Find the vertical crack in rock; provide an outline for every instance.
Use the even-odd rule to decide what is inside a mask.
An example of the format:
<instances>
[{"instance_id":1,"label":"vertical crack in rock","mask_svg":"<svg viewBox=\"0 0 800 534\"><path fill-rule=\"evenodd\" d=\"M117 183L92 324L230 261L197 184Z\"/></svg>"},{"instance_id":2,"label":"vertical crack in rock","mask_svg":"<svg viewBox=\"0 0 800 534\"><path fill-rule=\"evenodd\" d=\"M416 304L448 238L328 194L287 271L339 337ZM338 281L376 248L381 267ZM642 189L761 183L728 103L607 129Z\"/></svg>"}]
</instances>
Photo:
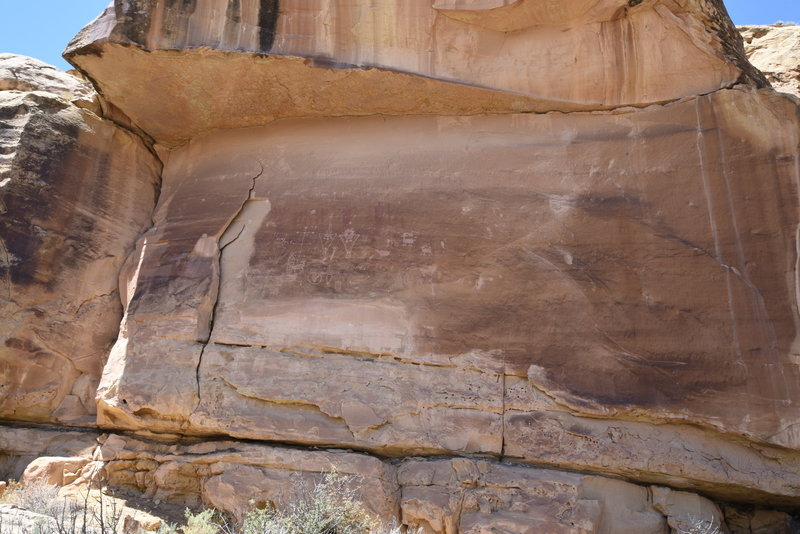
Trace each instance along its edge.
<instances>
[{"instance_id":1,"label":"vertical crack in rock","mask_svg":"<svg viewBox=\"0 0 800 534\"><path fill-rule=\"evenodd\" d=\"M725 142L722 135L715 107L712 103L709 107L715 125L717 146L721 157L721 169L725 192L727 198L728 210L735 241L735 254L739 267L729 266L728 270L742 282L751 292L755 308L766 329L764 333L767 337L766 341L776 363L779 359L778 352L778 336L775 330L773 322L770 318L768 308L761 289L752 282L747 270L747 260L742 241L736 209L735 195L733 194L730 177L729 158L727 154ZM789 388L784 377L784 393L790 398Z\"/></svg>"},{"instance_id":2,"label":"vertical crack in rock","mask_svg":"<svg viewBox=\"0 0 800 534\"><path fill-rule=\"evenodd\" d=\"M696 129L696 146L699 162L699 168L706 204L706 209L709 221L711 235L714 245L713 259L727 270L731 272L732 268L723 262L721 254L722 247L720 238L716 212L712 198L713 194L705 160L705 156L707 148L701 107L704 100L698 97L695 101ZM744 365L743 353L737 325L736 309L733 305L733 295L730 278L726 276L725 279L728 298L728 307L731 318L732 332L732 341L735 348L738 363Z\"/></svg>"},{"instance_id":3,"label":"vertical crack in rock","mask_svg":"<svg viewBox=\"0 0 800 534\"><path fill-rule=\"evenodd\" d=\"M502 388L501 395L501 410L500 414L501 420L501 441L499 453L499 458L502 462L505 456L505 443L506 431L505 427L506 413L506 377L507 377L505 365L504 365L500 379Z\"/></svg>"},{"instance_id":4,"label":"vertical crack in rock","mask_svg":"<svg viewBox=\"0 0 800 534\"><path fill-rule=\"evenodd\" d=\"M220 243L229 229L233 228L237 221L244 211L247 202L253 200L257 181L263 174L265 169L262 162L258 161L260 168L259 172L253 177L246 196L227 224L220 229L217 239L218 252L216 259L217 263L215 275L217 279L216 283L212 283L211 297L213 301L210 316L208 320L207 336L200 340L202 346L195 370L197 402L193 411L197 410L201 402L200 370L205 352L213 337L217 311L219 304L219 296L222 285L222 271L224 250L231 244L238 240L247 228L244 223L233 238L221 245ZM191 417L185 423L189 424Z\"/></svg>"}]
</instances>

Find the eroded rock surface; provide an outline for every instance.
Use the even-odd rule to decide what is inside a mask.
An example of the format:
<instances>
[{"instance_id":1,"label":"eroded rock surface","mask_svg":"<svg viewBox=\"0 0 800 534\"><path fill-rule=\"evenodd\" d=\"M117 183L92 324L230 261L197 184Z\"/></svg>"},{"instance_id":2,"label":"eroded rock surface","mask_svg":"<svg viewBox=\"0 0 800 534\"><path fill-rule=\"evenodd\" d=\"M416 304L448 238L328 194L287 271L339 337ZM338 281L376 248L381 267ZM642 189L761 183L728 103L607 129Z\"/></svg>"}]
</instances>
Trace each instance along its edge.
<instances>
[{"instance_id":1,"label":"eroded rock surface","mask_svg":"<svg viewBox=\"0 0 800 534\"><path fill-rule=\"evenodd\" d=\"M33 59L5 54L0 56L0 163L0 378L0 418L30 421L51 421L87 425L95 424L95 392L109 348L117 336L121 309L118 287L118 272L139 235L148 227L159 184L160 164L140 139L90 111L93 94L85 83Z\"/></svg>"},{"instance_id":2,"label":"eroded rock surface","mask_svg":"<svg viewBox=\"0 0 800 534\"><path fill-rule=\"evenodd\" d=\"M33 261L19 264L85 278L81 288L109 285L88 329L71 302L94 303L49 282L62 300L19 321L26 333L61 332L78 341L121 316L106 303L120 299L125 310L118 332L110 326L92 338L95 366L116 334L97 392L97 424L106 431L91 455L62 451L30 463L25 475L72 485L100 480L157 500L217 507L240 517L249 500L266 503L291 500L293 473L310 482L332 468L362 477L370 510L432 533L480 532L663 533L686 530L698 521L734 532L791 532L790 511L800 503L797 234L800 173L800 113L796 100L766 88L763 76L744 60L744 49L720 2L671 0L539 3L532 0L331 2L288 0L276 2L116 0L70 44L67 55L99 92L82 99L84 111L53 93L6 91L12 99L36 99L131 144L79 152L96 165L66 212L101 217L83 226L61 221L50 229L31 208L10 221L36 230L18 238L42 252L42 234L107 257L103 267L81 264L77 274ZM19 382L8 418L89 422L92 414L67 408L88 403L98 381L59 370L59 378L37 371L23 376L46 382ZM13 344L17 363L19 376L46 361L39 345ZM13 126L6 146L25 148L25 129ZM49 137L35 146L54 155L61 142ZM149 212L158 178L161 191L152 220ZM117 233L99 233L114 212ZM23 459L11 453L8 467L18 471ZM147 149L153 143L164 169Z\"/></svg>"},{"instance_id":3,"label":"eroded rock surface","mask_svg":"<svg viewBox=\"0 0 800 534\"><path fill-rule=\"evenodd\" d=\"M739 28L742 35L747 56L750 62L765 74L767 78L776 90L800 96L800 25L768 26L760 26L743 26Z\"/></svg>"},{"instance_id":4,"label":"eroded rock surface","mask_svg":"<svg viewBox=\"0 0 800 534\"><path fill-rule=\"evenodd\" d=\"M550 429L563 439L574 415L630 420L619 428L591 420L585 427L586 445L565 450L555 444L547 461L572 468L615 471L646 480L667 476L710 487L736 475L709 469L701 453L684 472L685 453L668 453L674 435L698 443L706 439L743 470L740 482L752 490L795 496L794 478L764 456L725 446L720 434L733 433L766 445L796 448L795 251L798 124L796 104L769 91L737 89L649 110L619 114L524 115L463 118L403 118L308 120L210 135L169 153L155 226L143 237L124 278L129 302L122 337L113 350L98 397L103 426L347 446L395 455L427 453L484 453L542 460ZM651 434L663 443L652 459L631 435ZM775 478L747 476L741 455L761 463ZM700 424L711 430L704 439L681 427L648 426L663 422ZM598 461L595 455L608 447L612 460ZM624 456L619 439L637 450Z\"/></svg>"},{"instance_id":5,"label":"eroded rock surface","mask_svg":"<svg viewBox=\"0 0 800 534\"><path fill-rule=\"evenodd\" d=\"M337 450L308 450L233 441L183 441L166 443L115 434L85 435L86 441L95 445L71 459L71 466L83 462L74 480L67 483L67 494L80 481L117 488L119 498L138 496L156 502L212 506L237 518L254 505L285 507L299 496L298 491L333 471L350 478L367 509L385 519L420 527L425 533L537 532L580 534L666 534L706 523L716 529L730 525L732 533L789 533L792 527L789 516L776 510L716 505L713 501L693 493L675 491L662 486L642 486L615 479L481 459L422 459L386 460L366 454ZM51 473L37 466L67 467L66 458L44 457L29 466L25 476L47 481ZM28 436L42 442L52 442L58 435L57 430L27 429ZM49 450L75 455L74 445ZM0 430L0 441L20 430Z\"/></svg>"},{"instance_id":6,"label":"eroded rock surface","mask_svg":"<svg viewBox=\"0 0 800 534\"><path fill-rule=\"evenodd\" d=\"M422 114L453 115L534 111L596 109L661 102L713 91L747 79L760 83L760 74L746 63L738 36L719 0L688 2L684 0L633 2L621 0L542 2L519 0L502 7L489 2L365 1L339 3L292 0L253 2L194 0L180 5L148 0L117 2L73 40L66 53L69 60L90 75L103 95L124 111L149 134L165 145L178 145L210 129L259 125L285 117ZM149 91L130 91L143 79L149 80Z\"/></svg>"}]
</instances>

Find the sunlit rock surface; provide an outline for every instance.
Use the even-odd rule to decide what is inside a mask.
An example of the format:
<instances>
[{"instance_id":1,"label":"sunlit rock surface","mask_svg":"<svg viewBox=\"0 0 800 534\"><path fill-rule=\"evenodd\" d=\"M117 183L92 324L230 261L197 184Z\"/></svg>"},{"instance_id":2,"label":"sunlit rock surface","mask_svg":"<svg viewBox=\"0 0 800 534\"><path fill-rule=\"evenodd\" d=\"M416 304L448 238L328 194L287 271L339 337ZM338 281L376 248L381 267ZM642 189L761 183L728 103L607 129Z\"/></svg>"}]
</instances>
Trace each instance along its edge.
<instances>
[{"instance_id":1,"label":"sunlit rock surface","mask_svg":"<svg viewBox=\"0 0 800 534\"><path fill-rule=\"evenodd\" d=\"M527 0L512 2L433 2L429 0L329 2L294 0L253 2L198 0L180 3L139 0L116 3L72 41L66 53L72 63L89 73L103 95L127 113L133 121L166 146L180 144L207 130L258 125L285 117L424 114L453 115L609 108L662 102L708 92L761 76L746 63L734 29L717 0L632 2L621 0L542 2ZM148 91L129 90L148 79Z\"/></svg>"},{"instance_id":2,"label":"sunlit rock surface","mask_svg":"<svg viewBox=\"0 0 800 534\"><path fill-rule=\"evenodd\" d=\"M780 26L743 26L738 28L742 35L747 56L750 62L765 74L772 85L776 90L800 96L800 25L793 24Z\"/></svg>"},{"instance_id":3,"label":"sunlit rock surface","mask_svg":"<svg viewBox=\"0 0 800 534\"><path fill-rule=\"evenodd\" d=\"M757 532L792 532L788 514L758 507L738 508L728 505L722 507L702 496L658 486L643 486L609 478L474 458L388 460L345 450L313 450L231 441L217 441L165 443L116 434L85 434L84 443L94 445L83 451L77 441L48 449L49 454L77 455L68 458L53 456L40 457L37 464L54 468L84 461L73 482L67 483L67 492L82 480L93 479L115 487L119 498L139 494L168 506L174 503L212 507L239 518L254 505L285 507L332 470L350 480L367 510L385 519L421 528L424 533L491 532L520 532L632 534L667 534L671 527L685 530L702 522L716 529L728 522L734 534ZM0 439L27 437L49 444L62 434L52 430L28 430L25 437L2 428ZM24 476L35 477L34 469L29 467Z\"/></svg>"},{"instance_id":4,"label":"sunlit rock surface","mask_svg":"<svg viewBox=\"0 0 800 534\"><path fill-rule=\"evenodd\" d=\"M74 424L95 424L95 391L109 348L117 336L122 309L118 291L118 272L140 233L148 227L159 184L160 165L140 139L91 111L93 93L86 83L31 58L0 54L0 162L0 339L0 418L30 421L57 421Z\"/></svg>"},{"instance_id":5,"label":"sunlit rock surface","mask_svg":"<svg viewBox=\"0 0 800 534\"><path fill-rule=\"evenodd\" d=\"M139 191L142 219L117 219L130 233L113 238L131 254L90 280L110 284L125 313L94 361L105 363L96 393L97 425L104 431L91 455L66 452L33 462L27 473L75 484L95 478L154 499L218 507L240 517L251 498L267 503L292 496L291 473L311 482L332 468L363 478L371 511L434 532L663 533L688 529L696 518L735 533L792 532L790 512L800 501L797 244L800 122L797 100L769 89L763 75L744 60L745 50L721 3L712 1L567 1L253 2L210 0L172 2L116 1L72 41L66 55L99 92L82 98L86 113L137 141L150 164L107 174L116 189L160 180L158 199ZM52 400L16 419L65 421ZM103 307L102 319L117 324L120 312ZM26 396L39 385L16 386Z\"/></svg>"},{"instance_id":6,"label":"sunlit rock surface","mask_svg":"<svg viewBox=\"0 0 800 534\"><path fill-rule=\"evenodd\" d=\"M784 446L795 446L797 371L792 358L795 333L794 233L796 228L797 106L769 91L737 89L649 110L617 114L524 115L466 118L377 118L294 121L258 129L226 131L198 139L170 153L155 223L130 259L125 335L115 347L100 400L112 426L117 411L162 419L251 438L286 438L282 422L273 433L255 419L313 407L332 435L321 431L307 438L321 443L362 442L364 446L393 446L393 417L409 423L415 415L402 415L405 396L413 414L427 419L448 408L485 417L503 413L503 375L519 376L575 412L606 417L632 415L690 421ZM482 440L478 448L440 444L437 449L500 453L499 442ZM161 382L178 379L186 386L165 393ZM164 360L155 346L167 341L172 358ZM346 402L359 414L349 426ZM350 384L345 370L357 369ZM199 404L190 397L199 387Z\"/></svg>"}]
</instances>

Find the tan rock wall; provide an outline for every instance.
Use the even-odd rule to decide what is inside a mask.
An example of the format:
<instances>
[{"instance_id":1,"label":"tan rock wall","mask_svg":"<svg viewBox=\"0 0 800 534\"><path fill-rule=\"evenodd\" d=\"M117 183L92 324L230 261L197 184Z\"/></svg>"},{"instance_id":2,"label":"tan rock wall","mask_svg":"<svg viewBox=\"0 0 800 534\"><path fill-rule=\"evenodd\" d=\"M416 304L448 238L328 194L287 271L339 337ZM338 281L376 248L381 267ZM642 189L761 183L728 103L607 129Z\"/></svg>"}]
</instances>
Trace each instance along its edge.
<instances>
[{"instance_id":1,"label":"tan rock wall","mask_svg":"<svg viewBox=\"0 0 800 534\"><path fill-rule=\"evenodd\" d=\"M126 268L127 314L99 391L101 426L348 447L397 456L413 454L488 454L700 490L723 499L792 504L799 473L796 456L795 419L796 260L798 125L796 104L770 91L740 89L631 113L525 115L460 118L374 118L292 121L258 129L225 131L199 139L169 154L155 226L144 236Z\"/></svg>"},{"instance_id":2,"label":"tan rock wall","mask_svg":"<svg viewBox=\"0 0 800 534\"><path fill-rule=\"evenodd\" d=\"M800 115L796 101L764 88L720 2L670 0L537 3L532 0L361 2L192 0L180 2L117 1L75 39L66 53L100 92L96 98L83 83L33 64L23 77L0 55L2 250L7 293L0 302L1 369L6 369L0 418L93 425L95 388L100 428L139 434L83 435L25 453L17 443L0 444L6 471L69 485L100 481L158 501L214 506L241 516L248 500L283 505L294 496L293 476L311 483L331 468L359 477L371 511L434 532L662 533L686 530L696 518L735 532L791 532L788 515L754 506L796 507L800 496L798 413L798 186L800 179ZM52 439L50 430L13 429L11 439ZM75 446L98 438L90 453ZM708 498L738 503L720 507Z\"/></svg>"},{"instance_id":3,"label":"tan rock wall","mask_svg":"<svg viewBox=\"0 0 800 534\"><path fill-rule=\"evenodd\" d=\"M3 54L0 58L0 75L13 71L21 84L0 92L0 147L0 370L0 418L30 421L57 421L69 424L91 425L95 424L95 391L110 347L117 336L122 309L118 291L118 273L139 234L148 227L160 180L160 165L139 138L70 101L91 107L87 86L65 74L41 76L39 71L53 68L35 61Z\"/></svg>"},{"instance_id":4,"label":"tan rock wall","mask_svg":"<svg viewBox=\"0 0 800 534\"><path fill-rule=\"evenodd\" d=\"M333 2L294 0L275 2L229 2L225 0L196 0L178 5L148 0L117 2L72 41L66 53L72 62L92 76L102 94L158 141L172 147L212 129L260 125L284 117L420 114L451 115L610 108L670 101L731 86L740 79L761 83L760 75L746 63L737 34L719 1L662 0L645 2L564 0L555 8L543 8L541 2L521 0L505 9L462 9L464 4L426 0ZM128 90L146 78L148 91ZM523 25L511 33L502 29L506 24Z\"/></svg>"},{"instance_id":5,"label":"tan rock wall","mask_svg":"<svg viewBox=\"0 0 800 534\"><path fill-rule=\"evenodd\" d=\"M763 72L776 90L800 96L800 26L795 24L782 26L743 26L738 28L744 40L744 44L748 59L753 65Z\"/></svg>"},{"instance_id":6,"label":"tan rock wall","mask_svg":"<svg viewBox=\"0 0 800 534\"><path fill-rule=\"evenodd\" d=\"M484 532L543 532L581 534L666 534L671 529L684 530L704 519L713 528L729 526L732 533L790 533L790 516L771 509L723 507L699 495L658 486L641 486L609 478L480 459L455 458L387 460L361 453L337 450L311 450L232 441L160 442L113 434L83 435L83 442L52 444L65 436L56 430L0 428L0 444L30 438L49 447L38 450L39 454L68 454L70 458L47 456L29 464L25 477L44 481L82 464L77 478L71 478L67 490L84 481L115 488L116 496L131 503L148 501L161 503L162 510L172 503L211 506L239 517L254 505L273 505L282 508L294 501L303 487L314 483L333 470L350 479L367 509L387 520L393 518L431 533Z\"/></svg>"}]
</instances>

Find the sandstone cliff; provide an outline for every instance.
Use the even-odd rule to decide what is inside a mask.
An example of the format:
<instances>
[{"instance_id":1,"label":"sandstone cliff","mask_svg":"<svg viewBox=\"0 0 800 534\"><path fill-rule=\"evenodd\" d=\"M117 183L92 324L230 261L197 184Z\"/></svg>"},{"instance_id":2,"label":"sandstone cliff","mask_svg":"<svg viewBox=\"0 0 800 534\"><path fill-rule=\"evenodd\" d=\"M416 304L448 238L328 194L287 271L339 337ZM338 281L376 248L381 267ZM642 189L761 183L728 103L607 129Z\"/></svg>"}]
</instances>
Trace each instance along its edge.
<instances>
[{"instance_id":1,"label":"sandstone cliff","mask_svg":"<svg viewBox=\"0 0 800 534\"><path fill-rule=\"evenodd\" d=\"M749 61L766 75L771 84L776 90L800 96L800 25L785 25L783 26L744 26L739 28L744 40L745 49Z\"/></svg>"},{"instance_id":2,"label":"sandstone cliff","mask_svg":"<svg viewBox=\"0 0 800 534\"><path fill-rule=\"evenodd\" d=\"M117 1L77 36L65 54L94 87L30 61L0 57L3 111L2 218L7 292L2 298L4 385L0 417L15 421L96 426L82 433L6 425L0 434L6 474L19 475L35 456L35 469L66 485L93 479L166 501L211 505L240 516L249 499L278 503L292 471L312 478L331 468L362 477L370 509L432 532L662 533L684 529L691 515L733 532L791 532L789 515L800 503L800 371L798 367L798 184L800 180L800 106L795 98L775 92L751 65L721 2L675 0L544 3L527 0L368 2L193 0L185 2Z\"/></svg>"},{"instance_id":3,"label":"sandstone cliff","mask_svg":"<svg viewBox=\"0 0 800 534\"><path fill-rule=\"evenodd\" d=\"M138 137L102 118L90 85L36 60L0 53L0 266L3 270L0 297L0 371L2 375L0 418L94 426L95 420L95 393L107 352L117 336L121 312L117 276L138 235L150 225L150 215L159 188L160 164Z\"/></svg>"}]
</instances>

